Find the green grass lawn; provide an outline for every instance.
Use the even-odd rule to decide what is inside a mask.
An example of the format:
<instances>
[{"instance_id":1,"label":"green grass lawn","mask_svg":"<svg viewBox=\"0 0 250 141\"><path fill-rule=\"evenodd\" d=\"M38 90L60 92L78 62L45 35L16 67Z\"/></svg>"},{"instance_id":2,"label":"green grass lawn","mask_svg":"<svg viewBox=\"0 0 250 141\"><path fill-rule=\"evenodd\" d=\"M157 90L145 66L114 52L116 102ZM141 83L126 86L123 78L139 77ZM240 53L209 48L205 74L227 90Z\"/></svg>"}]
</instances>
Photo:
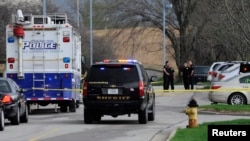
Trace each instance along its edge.
<instances>
[{"instance_id":1,"label":"green grass lawn","mask_svg":"<svg viewBox=\"0 0 250 141\"><path fill-rule=\"evenodd\" d=\"M208 139L208 130L207 132L208 125L249 125L250 123L250 119L238 119L236 120L225 121L215 122L208 122L200 124L195 128L189 128L177 129L177 130L174 136L170 141L207 141ZM235 113L244 112L244 113L249 112L250 114L250 106L248 105L237 105L219 104L213 104L209 105L201 105L197 108L200 110L210 111L221 112L231 112ZM153 84L154 86L161 85L162 85L162 77L158 82L154 82ZM201 89L209 89L210 85L210 83L203 83L204 87Z\"/></svg>"},{"instance_id":2,"label":"green grass lawn","mask_svg":"<svg viewBox=\"0 0 250 141\"><path fill-rule=\"evenodd\" d=\"M189 128L177 129L175 136L169 141L206 141L208 140L208 136L207 129L208 125L249 125L250 121L250 119L236 119L238 120L234 120L215 122L209 122L203 123L199 125L195 128ZM249 105L236 105L218 104L214 104L210 105L203 105L198 107L198 109L201 109L209 111L226 112L250 112L250 110Z\"/></svg>"},{"instance_id":3,"label":"green grass lawn","mask_svg":"<svg viewBox=\"0 0 250 141\"><path fill-rule=\"evenodd\" d=\"M213 104L209 105L202 105L197 108L200 109L209 111L224 112L250 112L250 106L248 105L236 105L220 104Z\"/></svg>"},{"instance_id":4,"label":"green grass lawn","mask_svg":"<svg viewBox=\"0 0 250 141\"><path fill-rule=\"evenodd\" d=\"M238 119L236 120L225 121L217 122L208 122L198 125L198 127L194 128L189 128L177 129L175 136L169 141L207 141L208 139L208 133L207 129L208 125L249 125L250 121L250 119Z\"/></svg>"}]
</instances>

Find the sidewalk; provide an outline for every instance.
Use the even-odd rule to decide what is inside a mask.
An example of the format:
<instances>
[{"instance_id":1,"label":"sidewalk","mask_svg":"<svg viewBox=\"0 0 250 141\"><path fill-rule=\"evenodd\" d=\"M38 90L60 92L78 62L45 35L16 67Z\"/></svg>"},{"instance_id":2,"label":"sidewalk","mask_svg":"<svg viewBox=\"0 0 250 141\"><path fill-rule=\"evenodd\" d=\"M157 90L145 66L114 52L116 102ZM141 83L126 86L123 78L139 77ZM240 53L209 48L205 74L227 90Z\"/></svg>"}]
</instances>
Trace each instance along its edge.
<instances>
[{"instance_id":1,"label":"sidewalk","mask_svg":"<svg viewBox=\"0 0 250 141\"><path fill-rule=\"evenodd\" d=\"M195 93L196 88L195 86L194 90L185 90L183 85L175 85L175 89L173 90L169 89L171 90L163 90L163 86L153 86L155 91L156 96L164 96L176 94L182 94L191 93Z\"/></svg>"}]
</instances>

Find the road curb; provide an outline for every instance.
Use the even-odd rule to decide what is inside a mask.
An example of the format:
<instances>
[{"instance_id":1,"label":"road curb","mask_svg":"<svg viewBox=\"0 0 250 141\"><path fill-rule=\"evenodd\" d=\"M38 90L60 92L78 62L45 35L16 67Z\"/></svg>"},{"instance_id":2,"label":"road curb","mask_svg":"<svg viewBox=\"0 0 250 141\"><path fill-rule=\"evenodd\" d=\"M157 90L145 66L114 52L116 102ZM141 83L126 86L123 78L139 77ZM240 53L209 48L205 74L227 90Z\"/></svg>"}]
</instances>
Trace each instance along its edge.
<instances>
[{"instance_id":1,"label":"road curb","mask_svg":"<svg viewBox=\"0 0 250 141\"><path fill-rule=\"evenodd\" d=\"M170 141L174 136L176 132L176 130L179 128L175 129L171 132L169 136L166 140L166 141Z\"/></svg>"}]
</instances>

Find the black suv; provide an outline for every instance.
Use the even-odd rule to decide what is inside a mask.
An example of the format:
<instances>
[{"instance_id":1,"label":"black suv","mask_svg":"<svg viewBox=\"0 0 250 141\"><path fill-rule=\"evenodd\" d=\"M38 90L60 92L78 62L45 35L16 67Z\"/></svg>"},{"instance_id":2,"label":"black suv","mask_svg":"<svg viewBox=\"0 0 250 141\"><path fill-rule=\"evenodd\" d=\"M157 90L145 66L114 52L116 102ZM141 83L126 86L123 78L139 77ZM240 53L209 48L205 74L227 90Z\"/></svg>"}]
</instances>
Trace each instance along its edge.
<instances>
[{"instance_id":1,"label":"black suv","mask_svg":"<svg viewBox=\"0 0 250 141\"><path fill-rule=\"evenodd\" d=\"M149 78L147 73L143 66L138 61L134 60L104 60L103 62L99 62L92 65L87 75L83 88L84 119L85 124L91 123L94 121L100 121L102 116L107 115L114 117L127 114L129 116L132 114L138 114L138 120L140 124L145 124L149 121L153 121L155 118L155 93L153 88L150 82L158 80L157 76L152 76Z\"/></svg>"},{"instance_id":2,"label":"black suv","mask_svg":"<svg viewBox=\"0 0 250 141\"><path fill-rule=\"evenodd\" d=\"M209 66L194 66L194 84L197 84L199 82L207 82L207 79L209 70Z\"/></svg>"}]
</instances>

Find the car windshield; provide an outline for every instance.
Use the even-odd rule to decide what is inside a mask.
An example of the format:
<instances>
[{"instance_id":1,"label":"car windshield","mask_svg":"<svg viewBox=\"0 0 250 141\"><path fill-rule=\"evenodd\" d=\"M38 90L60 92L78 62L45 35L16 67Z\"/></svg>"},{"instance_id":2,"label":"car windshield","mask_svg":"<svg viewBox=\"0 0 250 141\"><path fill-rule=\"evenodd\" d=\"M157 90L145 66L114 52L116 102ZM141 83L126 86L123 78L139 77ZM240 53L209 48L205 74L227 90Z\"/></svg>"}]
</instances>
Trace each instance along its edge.
<instances>
[{"instance_id":1,"label":"car windshield","mask_svg":"<svg viewBox=\"0 0 250 141\"><path fill-rule=\"evenodd\" d=\"M122 83L131 82L138 82L139 80L139 78L136 67L135 65L122 65L118 64L120 65L96 65L92 66L88 79L88 81L92 81L94 82L96 81L101 82L99 81L108 82L124 82Z\"/></svg>"},{"instance_id":2,"label":"car windshield","mask_svg":"<svg viewBox=\"0 0 250 141\"><path fill-rule=\"evenodd\" d=\"M0 92L11 92L11 89L8 83L6 82L8 81L0 80Z\"/></svg>"}]
</instances>

